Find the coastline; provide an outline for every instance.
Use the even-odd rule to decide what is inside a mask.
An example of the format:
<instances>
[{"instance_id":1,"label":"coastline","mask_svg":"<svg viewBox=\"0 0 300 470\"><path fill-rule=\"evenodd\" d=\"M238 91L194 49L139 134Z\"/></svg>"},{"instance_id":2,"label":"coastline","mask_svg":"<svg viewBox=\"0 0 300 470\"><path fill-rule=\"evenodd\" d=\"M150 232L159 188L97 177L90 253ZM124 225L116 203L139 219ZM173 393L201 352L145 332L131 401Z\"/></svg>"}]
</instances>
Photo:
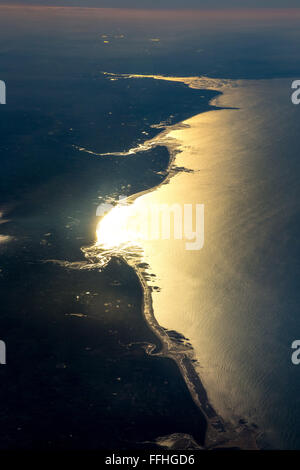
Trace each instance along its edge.
<instances>
[{"instance_id":1,"label":"coastline","mask_svg":"<svg viewBox=\"0 0 300 470\"><path fill-rule=\"evenodd\" d=\"M158 324L153 314L152 291L142 266L135 269L116 252L106 255L105 264L97 263L99 252L81 250L92 262L78 258L77 250L67 241L63 250L58 252L55 244L36 252L36 258L26 258L24 263L12 264L9 251L4 267L7 271L16 269L20 276L26 277L30 295L26 298L26 291L19 296L21 305L13 306L16 324L20 322L17 311L28 312L26 325L40 325L39 342L42 337L50 352L56 346L51 356L43 361L39 358L39 368L47 379L47 391L35 400L39 405L40 414L36 423L34 411L36 403L27 405L25 419L30 425L32 446L59 448L125 448L157 447L156 441L178 433L174 445L180 448L183 434L193 436L200 446L210 449L220 446L234 446L234 436L229 433L219 432L210 424L215 416L209 407L206 392L194 368L191 350L184 348L170 337L167 331ZM146 183L132 186L138 191L127 198L132 202L141 195L157 191L183 170L173 166L178 149L174 140L167 140L169 126L154 138L156 143L145 149L145 153L131 154L130 159L109 157L92 158L86 162L86 156L79 155L85 165L94 164L92 174L100 175L95 171L97 163L124 164L120 172L128 166L132 169L146 168L152 159L168 154L159 167L161 177L154 176L154 170ZM23 338L31 338L30 333L19 327L17 338L8 336L8 342L14 344L15 351L24 351L26 344ZM49 399L52 403L53 423L46 432L40 428ZM73 411L70 386L74 382L78 384L75 400L77 424L72 421ZM12 306L9 296L13 296L14 283L10 283L7 277L4 305ZM83 432L87 422L90 429L102 427L107 432L91 436ZM10 400L5 408L10 424L19 419L10 407ZM12 431L8 434L7 442L0 442L0 448L11 444L16 439ZM15 390L13 377L19 373L13 370L11 383L7 377L7 390ZM23 385L30 398L33 389L39 390L34 379L30 388ZM207 106L205 98L202 105L193 109L201 114L201 109L216 108ZM30 373L34 359L29 356L25 372ZM172 129L182 129L186 127L181 121L173 124ZM19 433L18 447L26 445L25 438ZM83 400L87 389L92 398L88 401ZM22 359L16 352L16 362L22 365ZM78 238L75 246L82 247L82 238ZM71 426L73 438L67 432L69 422ZM66 426L56 425L64 418ZM3 318L2 329L8 329ZM128 428L133 436L128 440ZM32 298L39 300L32 306ZM70 239L75 239L74 229ZM177 84L174 96L179 92ZM40 283L35 283L37 277L41 279ZM53 310L53 298L57 307ZM148 185L147 190L138 190ZM53 260L60 255L62 260ZM25 421L24 430L29 430ZM18 242L22 250L22 239ZM114 428L118 422L118 433ZM183 108L183 115L189 114ZM94 194L94 186L89 191ZM238 441L243 436L239 432ZM68 330L68 343L65 335ZM149 181L155 182L150 187ZM44 229L42 233L51 232Z\"/></svg>"},{"instance_id":2,"label":"coastline","mask_svg":"<svg viewBox=\"0 0 300 470\"><path fill-rule=\"evenodd\" d=\"M0 369L2 378L3 428L8 430L0 436L0 448L33 449L162 449L156 440L172 434L193 435L202 447L207 425L203 415L193 400L176 364L172 359L147 354L144 347L153 343L158 349L160 341L145 321L142 312L142 289L136 274L130 266L115 258L104 270L87 262L81 250L81 246L90 246L95 240L95 207L99 200L97 196L110 196L118 193L124 183L130 183L129 195L152 187L164 177L169 158L167 150L161 147L127 158L94 158L74 150L71 144L82 140L69 135L66 154L71 156L63 161L68 176L56 165L58 176L40 190L34 186L21 207L9 215L12 222L4 225L7 234L17 235L12 243L2 244L1 285L3 308L0 325L10 350L9 367ZM165 121L171 111L163 100L160 108L156 105L169 87L149 85L149 96L156 89L156 99L145 123L134 116L136 123L132 133L125 131L124 149L151 128L150 124ZM167 104L172 104L176 120L194 110L207 109L207 96L212 97L212 93L203 93L205 98L197 99L198 92L191 93L176 84L170 87ZM109 131L107 142L100 146L103 152L120 144L111 139ZM86 138L94 148L99 148L99 138ZM56 155L60 155L64 148L59 140ZM107 118L100 113L99 124L104 125ZM126 87L120 84L117 88L123 91ZM76 163L75 167L71 163L71 157ZM60 183L61 191L56 191Z\"/></svg>"},{"instance_id":3,"label":"coastline","mask_svg":"<svg viewBox=\"0 0 300 470\"><path fill-rule=\"evenodd\" d=\"M136 272L143 291L143 302L142 311L144 319L161 343L161 348L157 351L154 345L145 348L148 355L153 356L168 357L176 363L193 400L205 417L207 424L205 443L205 449L235 447L250 450L258 449L255 432L242 422L239 431L226 422L217 413L209 401L207 394L200 377L193 364L194 358L192 349L176 344L156 319L152 299L152 289L147 280L147 272L144 266L140 267L139 262L123 254L119 256ZM107 155L126 156L160 146L166 147L169 153L169 164L165 171L165 178L157 185L144 191L131 195L125 201L130 204L141 196L155 191L161 186L168 183L171 178L181 170L174 167L175 157L179 151L176 143L164 138L172 131L190 127L183 121L169 126L161 126L165 129L154 137L135 148L128 151L108 154L95 154L103 156ZM183 78L177 77L147 76L133 75L127 74L124 78L149 78L162 80L178 81L192 88L202 89L202 80L197 84L197 77ZM223 109L215 106L210 109ZM220 90L215 90L221 94Z\"/></svg>"},{"instance_id":4,"label":"coastline","mask_svg":"<svg viewBox=\"0 0 300 470\"><path fill-rule=\"evenodd\" d=\"M130 258L123 257L124 261L132 267L138 276L143 292L143 301L142 310L143 316L146 322L161 342L161 348L157 352L155 346L151 345L146 350L147 354L153 356L167 357L173 360L177 365L182 376L195 403L205 417L207 424L207 428L204 448L211 449L228 447L232 448L237 446L247 450L259 450L256 441L256 437L252 430L245 427L237 433L215 410L209 401L208 397L200 376L193 366L194 357L193 351L188 348L177 345L170 337L167 332L158 322L155 317L152 299L152 290L147 281L147 272ZM142 193L135 195L130 198L132 201L143 194L154 191L160 186L167 183L173 175L169 172L165 180L156 187ZM175 154L170 153L170 169L174 161Z\"/></svg>"}]
</instances>

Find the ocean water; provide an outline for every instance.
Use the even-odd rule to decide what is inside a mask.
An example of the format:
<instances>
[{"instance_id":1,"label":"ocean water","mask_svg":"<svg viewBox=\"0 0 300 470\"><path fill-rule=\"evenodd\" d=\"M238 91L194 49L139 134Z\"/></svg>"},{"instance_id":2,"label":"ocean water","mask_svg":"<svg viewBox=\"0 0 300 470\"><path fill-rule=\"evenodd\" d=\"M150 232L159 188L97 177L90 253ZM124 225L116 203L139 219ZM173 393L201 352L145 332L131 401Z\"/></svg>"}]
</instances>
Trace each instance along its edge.
<instances>
[{"instance_id":1,"label":"ocean water","mask_svg":"<svg viewBox=\"0 0 300 470\"><path fill-rule=\"evenodd\" d=\"M168 182L137 198L132 205L115 207L98 225L98 240L109 249L132 242L137 231L136 226L145 227L150 208L160 204L193 204L204 204L204 247L197 251L186 250L186 240L166 240L137 237L136 243L150 274L154 314L159 324L166 329L177 331L191 342L197 361L196 368L206 388L209 399L219 414L236 427L241 419L258 427L258 443L264 447L287 448L299 448L300 405L299 400L300 370L291 363L291 342L299 337L299 250L298 233L300 225L299 206L299 184L300 166L297 149L297 138L300 128L299 109L291 103L291 78L274 80L244 81L219 82L223 95L212 102L221 109L197 115L183 122L181 126L170 127L144 146L166 145L171 153L175 150L173 166L181 169L173 174Z\"/></svg>"}]
</instances>

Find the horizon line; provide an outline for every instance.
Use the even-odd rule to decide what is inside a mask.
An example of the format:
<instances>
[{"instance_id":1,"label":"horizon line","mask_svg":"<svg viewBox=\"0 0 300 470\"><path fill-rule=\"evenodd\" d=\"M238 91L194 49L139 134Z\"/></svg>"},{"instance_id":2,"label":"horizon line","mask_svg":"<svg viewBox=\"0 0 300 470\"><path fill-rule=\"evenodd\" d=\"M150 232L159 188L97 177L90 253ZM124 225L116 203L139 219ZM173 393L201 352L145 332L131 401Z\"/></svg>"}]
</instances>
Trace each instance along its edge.
<instances>
[{"instance_id":1,"label":"horizon line","mask_svg":"<svg viewBox=\"0 0 300 470\"><path fill-rule=\"evenodd\" d=\"M168 13L168 17L172 16L175 17L179 15L188 16L191 14L199 16L215 16L222 15L222 18L244 17L249 19L254 16L257 20L257 12L264 19L271 16L273 17L300 16L300 7L267 8L263 7L247 8L240 8L229 7L225 9L219 8L168 8L133 8L129 7L125 8L116 7L84 6L60 5L39 5L35 4L27 5L15 3L15 4L0 4L0 8L4 9L43 10L82 10L95 11L109 14L124 13L127 17L134 16L156 15L159 14L163 16Z\"/></svg>"},{"instance_id":2,"label":"horizon line","mask_svg":"<svg viewBox=\"0 0 300 470\"><path fill-rule=\"evenodd\" d=\"M28 4L24 4L16 3L12 4L6 3L4 4L0 3L0 7L17 8L21 7L24 8L38 8L61 9L69 8L76 9L90 9L112 11L116 10L125 11L138 11L142 12L146 11L153 12L153 11L162 12L164 11L169 12L230 12L234 11L239 12L245 12L262 11L269 12L300 11L300 7L244 7L239 7L215 8L156 8L118 7L111 7L91 6L61 5L50 5Z\"/></svg>"}]
</instances>

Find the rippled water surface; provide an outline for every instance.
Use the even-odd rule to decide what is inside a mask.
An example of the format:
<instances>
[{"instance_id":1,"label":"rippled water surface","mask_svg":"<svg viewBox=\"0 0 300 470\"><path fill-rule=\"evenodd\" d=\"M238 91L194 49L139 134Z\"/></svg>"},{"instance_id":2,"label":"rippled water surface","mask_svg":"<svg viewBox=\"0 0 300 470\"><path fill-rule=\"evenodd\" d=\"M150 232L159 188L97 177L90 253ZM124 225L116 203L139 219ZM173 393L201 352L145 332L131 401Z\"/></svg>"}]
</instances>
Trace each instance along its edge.
<instances>
[{"instance_id":1,"label":"rippled water surface","mask_svg":"<svg viewBox=\"0 0 300 470\"><path fill-rule=\"evenodd\" d=\"M216 102L217 106L232 108L213 111L198 115L184 122L181 128L170 128L158 138L161 143L165 142L171 151L177 149L174 165L181 168L170 180L153 191L139 196L130 206L120 205L111 211L100 223L98 229L98 241L110 248L117 247L135 234L139 253L148 265L152 277L154 314L160 325L168 329L178 331L191 341L198 361L197 368L214 406L228 420L235 422L242 418L257 425L263 433L263 441L272 446L288 447L299 446L297 434L297 420L300 416L298 393L299 377L298 371L291 363L291 343L298 335L300 328L298 317L299 296L297 286L299 246L297 240L299 225L299 162L296 149L299 132L298 108L290 103L290 79L234 82ZM184 204L205 204L205 246L199 251L186 249L186 240L154 240L137 236L137 217L139 227L146 226L150 206ZM128 221L124 229L124 217Z\"/></svg>"}]
</instances>

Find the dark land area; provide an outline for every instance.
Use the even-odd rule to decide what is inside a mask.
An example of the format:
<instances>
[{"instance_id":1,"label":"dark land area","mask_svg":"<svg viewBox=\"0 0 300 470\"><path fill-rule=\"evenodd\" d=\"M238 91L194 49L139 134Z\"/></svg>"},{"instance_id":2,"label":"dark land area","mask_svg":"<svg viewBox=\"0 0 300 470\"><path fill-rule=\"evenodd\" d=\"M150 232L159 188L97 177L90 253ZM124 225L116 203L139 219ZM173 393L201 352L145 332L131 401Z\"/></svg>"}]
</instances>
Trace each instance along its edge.
<instances>
[{"instance_id":1,"label":"dark land area","mask_svg":"<svg viewBox=\"0 0 300 470\"><path fill-rule=\"evenodd\" d=\"M16 41L13 51L2 56L1 71L8 84L8 103L1 110L1 140L0 209L2 213L1 235L11 237L10 241L0 244L0 293L1 299L0 336L7 344L7 365L0 368L1 389L0 394L1 449L117 449L153 447L157 437L173 433L189 433L200 444L204 444L206 421L193 401L176 364L171 359L149 356L145 351L146 344L159 342L145 322L142 312L142 290L137 276L131 268L118 259L113 259L105 269L77 270L45 262L52 259L71 262L85 260L80 247L94 244L97 223L96 210L98 204L110 197L117 199L119 195L130 195L157 185L165 176L170 157L166 148L160 147L128 157L100 157L78 151L76 145L100 153L128 150L161 131L150 127L163 121L172 124L211 108L208 103L217 92L193 90L179 84L136 79L112 81L102 75L100 66L90 62L78 71L79 57L60 62L55 72L56 57L48 44L50 54L42 57L34 46L27 61L28 37L23 46ZM23 74L16 73L16 66Z\"/></svg>"}]
</instances>

